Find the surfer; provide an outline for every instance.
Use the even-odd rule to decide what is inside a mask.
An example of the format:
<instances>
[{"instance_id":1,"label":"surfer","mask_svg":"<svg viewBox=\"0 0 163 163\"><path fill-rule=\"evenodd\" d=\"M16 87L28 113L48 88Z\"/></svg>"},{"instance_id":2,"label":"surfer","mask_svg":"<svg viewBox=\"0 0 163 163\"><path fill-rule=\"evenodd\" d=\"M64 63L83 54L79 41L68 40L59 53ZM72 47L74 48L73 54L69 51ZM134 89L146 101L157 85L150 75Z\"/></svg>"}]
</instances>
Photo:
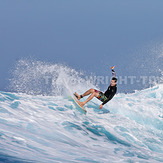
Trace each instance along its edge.
<instances>
[{"instance_id":1,"label":"surfer","mask_svg":"<svg viewBox=\"0 0 163 163\"><path fill-rule=\"evenodd\" d=\"M79 100L84 97L85 96L91 95L83 102L81 102L79 101L79 105L82 107L94 97L95 97L101 101L104 102L100 105L99 109L102 109L103 105L104 105L113 98L114 94L115 95L117 91L117 80L116 75L114 70L115 66L111 67L113 77L112 78L110 85L106 91L105 92L105 93L102 92L98 90L92 88L85 92L84 94L80 95L78 95L75 91L75 94L74 94L77 98Z\"/></svg>"}]
</instances>

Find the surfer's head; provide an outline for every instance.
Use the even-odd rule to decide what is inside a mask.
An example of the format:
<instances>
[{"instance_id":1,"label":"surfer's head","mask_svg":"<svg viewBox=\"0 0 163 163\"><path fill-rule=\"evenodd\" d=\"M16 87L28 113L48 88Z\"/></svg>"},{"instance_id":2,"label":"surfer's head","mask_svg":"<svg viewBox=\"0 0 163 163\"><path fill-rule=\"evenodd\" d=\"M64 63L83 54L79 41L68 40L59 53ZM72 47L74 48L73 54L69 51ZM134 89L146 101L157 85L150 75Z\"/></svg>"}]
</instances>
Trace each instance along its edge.
<instances>
[{"instance_id":1,"label":"surfer's head","mask_svg":"<svg viewBox=\"0 0 163 163\"><path fill-rule=\"evenodd\" d=\"M113 77L111 81L111 86L115 86L117 83L117 78L115 77Z\"/></svg>"}]
</instances>

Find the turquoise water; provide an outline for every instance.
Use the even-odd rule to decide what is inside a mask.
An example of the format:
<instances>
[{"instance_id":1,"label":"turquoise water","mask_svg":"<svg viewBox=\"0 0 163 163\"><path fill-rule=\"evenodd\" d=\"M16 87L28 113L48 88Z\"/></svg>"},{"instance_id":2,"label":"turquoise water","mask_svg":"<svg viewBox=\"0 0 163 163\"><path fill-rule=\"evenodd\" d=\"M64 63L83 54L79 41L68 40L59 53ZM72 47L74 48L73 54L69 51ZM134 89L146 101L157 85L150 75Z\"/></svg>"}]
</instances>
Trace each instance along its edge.
<instances>
[{"instance_id":1,"label":"turquoise water","mask_svg":"<svg viewBox=\"0 0 163 163\"><path fill-rule=\"evenodd\" d=\"M0 92L0 161L3 162L72 162L149 162L163 162L163 85L158 85L156 86L130 94L117 94L113 99L113 100L106 104L102 110L99 110L100 101L94 98L92 101L87 104L86 108L88 112L86 115L81 113L77 108L73 100L66 95L52 96L30 95L23 93Z\"/></svg>"}]
</instances>

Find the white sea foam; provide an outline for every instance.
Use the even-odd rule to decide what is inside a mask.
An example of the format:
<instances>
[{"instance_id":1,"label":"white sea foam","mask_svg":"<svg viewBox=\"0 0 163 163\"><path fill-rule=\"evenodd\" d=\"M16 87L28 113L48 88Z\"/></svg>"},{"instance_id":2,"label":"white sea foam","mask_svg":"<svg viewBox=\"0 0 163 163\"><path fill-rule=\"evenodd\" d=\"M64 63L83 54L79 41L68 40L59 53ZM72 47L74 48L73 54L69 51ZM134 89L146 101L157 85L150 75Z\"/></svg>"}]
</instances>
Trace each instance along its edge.
<instances>
[{"instance_id":1,"label":"white sea foam","mask_svg":"<svg viewBox=\"0 0 163 163\"><path fill-rule=\"evenodd\" d=\"M21 60L18 64L11 82L11 88L19 93L0 92L0 161L4 161L8 160L12 161L29 162L27 161L38 162L115 162L163 162L163 85L160 84L150 88L130 94L118 93L111 101L106 104L102 110L99 110L100 101L95 98L87 104L86 108L88 112L85 116L78 111L74 102L69 96L69 90L76 91L82 93L92 87L97 88L92 83L82 78L82 74L66 66L57 64L51 65L46 63Z\"/></svg>"},{"instance_id":2,"label":"white sea foam","mask_svg":"<svg viewBox=\"0 0 163 163\"><path fill-rule=\"evenodd\" d=\"M162 155L163 151L163 85L157 85L157 86L131 94L117 94L112 101L106 104L102 110L98 109L100 102L96 99L95 99L87 104L88 113L85 115L81 114L77 109L72 99L67 96L52 96L30 95L19 93L14 93L0 92L0 146L1 152L4 158L9 155L19 160L45 162L117 162L159 162L163 161Z\"/></svg>"}]
</instances>

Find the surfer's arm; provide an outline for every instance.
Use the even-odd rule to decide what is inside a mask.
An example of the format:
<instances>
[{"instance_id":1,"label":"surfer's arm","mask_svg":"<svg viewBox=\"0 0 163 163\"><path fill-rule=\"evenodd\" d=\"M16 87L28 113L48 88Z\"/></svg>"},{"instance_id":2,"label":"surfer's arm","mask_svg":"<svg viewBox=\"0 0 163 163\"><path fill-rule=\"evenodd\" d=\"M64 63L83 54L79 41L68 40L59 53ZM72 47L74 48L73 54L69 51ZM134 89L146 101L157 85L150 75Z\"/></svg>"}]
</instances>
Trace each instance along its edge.
<instances>
[{"instance_id":1,"label":"surfer's arm","mask_svg":"<svg viewBox=\"0 0 163 163\"><path fill-rule=\"evenodd\" d=\"M100 105L99 109L102 109L103 105L104 105L113 98L113 97L114 96L110 97L106 100Z\"/></svg>"},{"instance_id":2,"label":"surfer's arm","mask_svg":"<svg viewBox=\"0 0 163 163\"><path fill-rule=\"evenodd\" d=\"M114 69L112 69L112 76L115 77L116 77L116 74Z\"/></svg>"},{"instance_id":3,"label":"surfer's arm","mask_svg":"<svg viewBox=\"0 0 163 163\"><path fill-rule=\"evenodd\" d=\"M116 89L113 89L115 90L111 93L113 94L109 94L111 95L101 104L104 105L112 99L116 93Z\"/></svg>"},{"instance_id":4,"label":"surfer's arm","mask_svg":"<svg viewBox=\"0 0 163 163\"><path fill-rule=\"evenodd\" d=\"M111 96L106 100L101 104L104 105L113 98L114 95Z\"/></svg>"},{"instance_id":5,"label":"surfer's arm","mask_svg":"<svg viewBox=\"0 0 163 163\"><path fill-rule=\"evenodd\" d=\"M115 70L114 71L115 66L114 66L112 67L111 68L113 77L116 77Z\"/></svg>"},{"instance_id":6,"label":"surfer's arm","mask_svg":"<svg viewBox=\"0 0 163 163\"><path fill-rule=\"evenodd\" d=\"M103 105L104 105L113 98L116 93L116 89L107 99L108 100L106 100L100 105L99 109L102 109ZM114 66L112 67L111 68L113 77L116 77L116 74L114 68L116 67Z\"/></svg>"},{"instance_id":7,"label":"surfer's arm","mask_svg":"<svg viewBox=\"0 0 163 163\"><path fill-rule=\"evenodd\" d=\"M100 109L102 109L103 105L101 104L99 108Z\"/></svg>"},{"instance_id":8,"label":"surfer's arm","mask_svg":"<svg viewBox=\"0 0 163 163\"><path fill-rule=\"evenodd\" d=\"M116 75L114 69L112 69L112 76L115 77L116 77Z\"/></svg>"}]
</instances>

